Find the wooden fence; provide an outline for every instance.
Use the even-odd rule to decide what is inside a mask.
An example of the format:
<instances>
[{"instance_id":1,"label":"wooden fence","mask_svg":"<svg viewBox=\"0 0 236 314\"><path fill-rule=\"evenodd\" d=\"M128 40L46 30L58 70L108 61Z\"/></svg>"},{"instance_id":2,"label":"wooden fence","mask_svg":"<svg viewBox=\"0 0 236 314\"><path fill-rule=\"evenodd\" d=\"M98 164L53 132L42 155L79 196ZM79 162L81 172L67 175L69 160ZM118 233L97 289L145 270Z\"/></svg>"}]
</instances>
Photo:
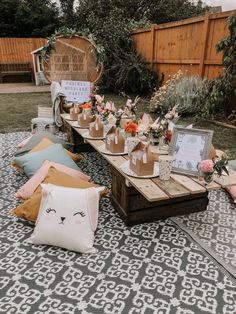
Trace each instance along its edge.
<instances>
[{"instance_id":1,"label":"wooden fence","mask_svg":"<svg viewBox=\"0 0 236 314\"><path fill-rule=\"evenodd\" d=\"M158 25L154 24L148 29L141 29L133 32L132 35L133 44L138 53L142 55L147 62L150 68L154 70L160 79L162 72L164 75L164 80L167 80L169 75L172 75L180 69L190 75L198 75L210 79L216 77L221 73L223 68L222 63L222 53L217 54L215 47L218 42L228 34L228 30L226 20L232 12L217 13L175 22Z\"/></svg>"},{"instance_id":2,"label":"wooden fence","mask_svg":"<svg viewBox=\"0 0 236 314\"><path fill-rule=\"evenodd\" d=\"M1 64L5 64L30 63L31 65L32 70L33 68L33 64L31 52L42 46L44 46L46 42L46 39L40 38L0 38L0 62Z\"/></svg>"}]
</instances>

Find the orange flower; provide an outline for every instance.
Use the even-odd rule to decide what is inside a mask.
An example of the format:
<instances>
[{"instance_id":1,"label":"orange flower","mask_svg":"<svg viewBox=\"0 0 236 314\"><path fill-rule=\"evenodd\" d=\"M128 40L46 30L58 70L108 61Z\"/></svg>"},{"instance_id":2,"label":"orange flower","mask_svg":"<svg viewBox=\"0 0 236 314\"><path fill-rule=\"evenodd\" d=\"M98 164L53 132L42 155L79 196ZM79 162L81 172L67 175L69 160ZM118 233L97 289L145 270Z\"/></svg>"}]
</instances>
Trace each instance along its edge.
<instances>
[{"instance_id":1,"label":"orange flower","mask_svg":"<svg viewBox=\"0 0 236 314\"><path fill-rule=\"evenodd\" d=\"M84 109L91 109L92 105L89 103L84 103L81 107Z\"/></svg>"},{"instance_id":2,"label":"orange flower","mask_svg":"<svg viewBox=\"0 0 236 314\"><path fill-rule=\"evenodd\" d=\"M125 132L127 133L131 133L133 136L137 131L138 125L131 120L125 125Z\"/></svg>"}]
</instances>

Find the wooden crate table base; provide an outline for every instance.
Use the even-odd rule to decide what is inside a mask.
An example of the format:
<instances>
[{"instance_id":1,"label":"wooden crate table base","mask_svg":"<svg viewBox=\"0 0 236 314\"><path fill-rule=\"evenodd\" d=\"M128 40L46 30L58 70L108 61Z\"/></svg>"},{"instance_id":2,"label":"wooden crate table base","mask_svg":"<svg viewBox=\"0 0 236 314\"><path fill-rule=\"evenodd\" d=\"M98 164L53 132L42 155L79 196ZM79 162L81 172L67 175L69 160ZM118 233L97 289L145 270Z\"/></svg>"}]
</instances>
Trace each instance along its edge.
<instances>
[{"instance_id":1,"label":"wooden crate table base","mask_svg":"<svg viewBox=\"0 0 236 314\"><path fill-rule=\"evenodd\" d=\"M224 184L226 180L217 180L206 186L201 185L196 178L184 175L173 173L171 175L171 179L167 181L162 181L158 178L148 179L136 178L125 175L119 167L128 160L128 156L123 156L107 155L102 153L102 147L104 147L104 140L92 140L86 139L85 145L83 135L88 130L73 127L73 122L65 119L66 115L61 115L69 133L73 138L75 145L80 149L86 149L89 145L96 151L100 153L109 164L111 169L112 179L111 201L125 223L129 225L146 222L149 222L173 216L188 214L194 212L203 211L207 209L208 201L208 191L221 188ZM234 172L227 182L236 183L236 176Z\"/></svg>"}]
</instances>

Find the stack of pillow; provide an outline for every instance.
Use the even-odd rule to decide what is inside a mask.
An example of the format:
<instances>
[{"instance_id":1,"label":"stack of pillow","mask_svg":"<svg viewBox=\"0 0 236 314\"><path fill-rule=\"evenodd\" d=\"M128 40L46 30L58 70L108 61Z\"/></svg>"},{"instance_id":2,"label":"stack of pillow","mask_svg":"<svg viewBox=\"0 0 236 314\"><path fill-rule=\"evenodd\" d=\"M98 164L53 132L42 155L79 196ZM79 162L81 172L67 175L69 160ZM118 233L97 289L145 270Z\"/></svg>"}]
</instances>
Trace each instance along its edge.
<instances>
[{"instance_id":1,"label":"stack of pillow","mask_svg":"<svg viewBox=\"0 0 236 314\"><path fill-rule=\"evenodd\" d=\"M12 165L17 168L23 170L29 179L15 194L16 197L25 201L11 211L13 215L35 222L35 228L30 240L31 243L56 245L65 248L83 253L88 252L94 252L93 246L94 234L97 225L99 198L107 194L107 189L90 182L90 177L80 171L76 163L81 160L81 156L72 153L64 148L67 144L58 138L47 132L38 132L29 139L20 144L20 148L16 152Z\"/></svg>"}]
</instances>

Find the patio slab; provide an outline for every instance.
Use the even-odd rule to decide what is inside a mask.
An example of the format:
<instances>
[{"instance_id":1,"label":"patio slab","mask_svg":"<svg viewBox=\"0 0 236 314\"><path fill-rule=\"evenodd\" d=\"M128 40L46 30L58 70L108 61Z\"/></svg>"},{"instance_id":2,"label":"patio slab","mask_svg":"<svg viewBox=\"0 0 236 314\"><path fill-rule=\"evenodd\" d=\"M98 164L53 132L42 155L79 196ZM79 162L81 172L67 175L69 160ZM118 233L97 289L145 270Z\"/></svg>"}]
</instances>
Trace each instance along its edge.
<instances>
[{"instance_id":1,"label":"patio slab","mask_svg":"<svg viewBox=\"0 0 236 314\"><path fill-rule=\"evenodd\" d=\"M0 84L0 94L22 93L26 93L45 92L50 92L50 85L37 86L33 83L2 83L4 84Z\"/></svg>"}]
</instances>

